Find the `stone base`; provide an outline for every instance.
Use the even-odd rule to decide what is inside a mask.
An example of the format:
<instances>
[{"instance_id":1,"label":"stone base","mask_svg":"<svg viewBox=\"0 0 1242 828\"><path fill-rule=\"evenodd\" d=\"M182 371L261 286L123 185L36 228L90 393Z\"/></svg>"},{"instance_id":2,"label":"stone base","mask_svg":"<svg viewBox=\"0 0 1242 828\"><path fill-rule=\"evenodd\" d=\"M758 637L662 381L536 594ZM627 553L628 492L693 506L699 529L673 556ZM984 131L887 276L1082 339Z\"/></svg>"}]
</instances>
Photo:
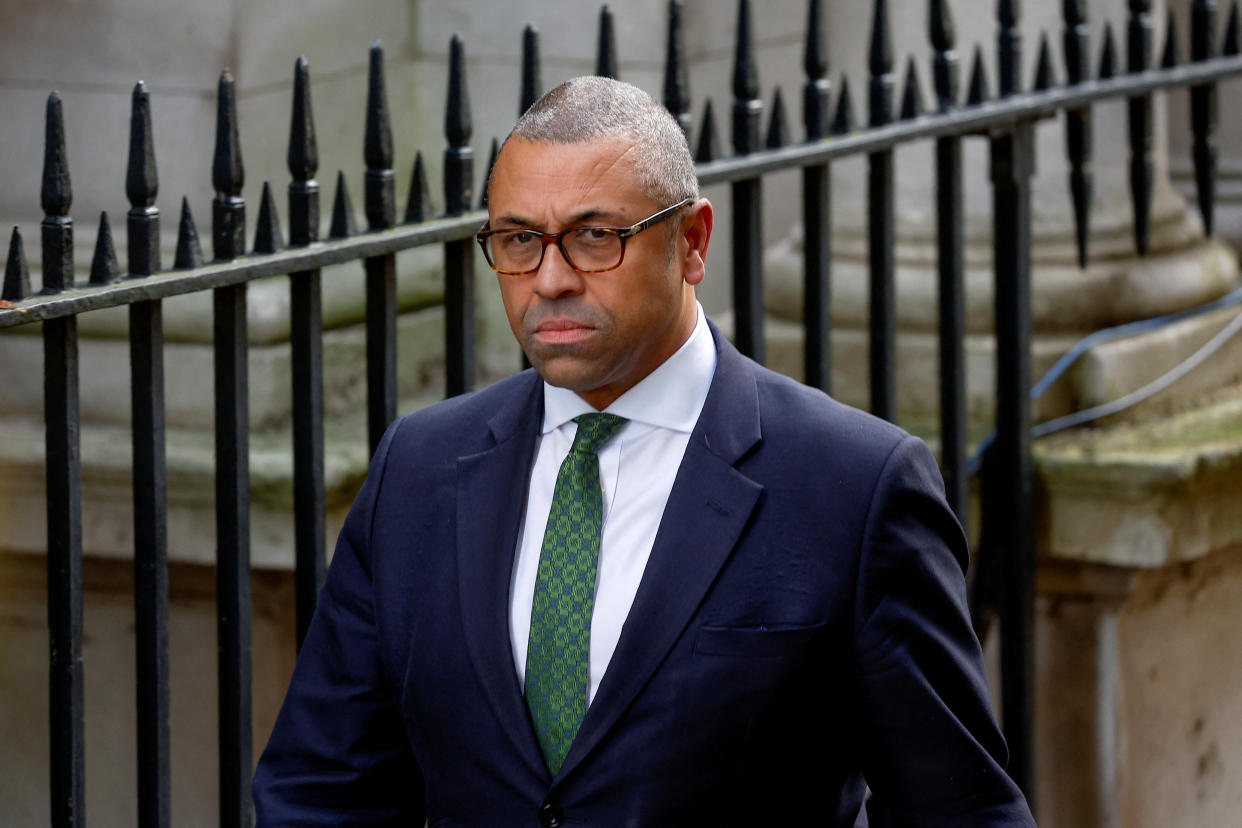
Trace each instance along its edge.
<instances>
[{"instance_id":1,"label":"stone base","mask_svg":"<svg viewBox=\"0 0 1242 828\"><path fill-rule=\"evenodd\" d=\"M1185 412L1167 418L1072 432L1038 441L1035 448L1041 501L1037 616L1037 805L1044 828L1225 825L1236 817L1236 792L1242 783L1242 699L1235 690L1242 682L1242 640L1236 634L1237 608L1242 602L1242 415L1242 385L1220 390Z\"/></svg>"},{"instance_id":2,"label":"stone base","mask_svg":"<svg viewBox=\"0 0 1242 828\"><path fill-rule=\"evenodd\" d=\"M103 826L137 826L134 617L132 563L87 558L84 568L84 635L82 647L85 701L86 824ZM45 557L0 553L0 640L4 655L0 660L0 730L6 750L0 752L0 812L5 826L49 826L48 660ZM217 689L215 575L212 568L174 563L169 570L170 728L172 811L176 825L218 825ZM252 654L253 754L256 761L267 741L295 661L294 588L292 572L255 572L251 576L252 605L251 638Z\"/></svg>"}]
</instances>

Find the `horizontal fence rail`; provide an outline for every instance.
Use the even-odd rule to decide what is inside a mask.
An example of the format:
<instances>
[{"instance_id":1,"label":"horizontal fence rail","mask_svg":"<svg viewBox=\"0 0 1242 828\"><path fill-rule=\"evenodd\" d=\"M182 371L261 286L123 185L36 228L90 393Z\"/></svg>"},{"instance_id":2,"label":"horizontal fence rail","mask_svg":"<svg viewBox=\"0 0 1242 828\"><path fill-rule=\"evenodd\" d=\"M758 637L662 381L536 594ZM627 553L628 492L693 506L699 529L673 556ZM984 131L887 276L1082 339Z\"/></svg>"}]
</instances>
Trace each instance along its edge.
<instances>
[{"instance_id":1,"label":"horizontal fence rail","mask_svg":"<svg viewBox=\"0 0 1242 828\"><path fill-rule=\"evenodd\" d=\"M396 253L430 245L443 247L446 395L471 389L475 373L474 234L486 219L486 181L477 195L463 41L455 35L450 43L441 213L433 208L422 155L417 153L400 223L382 48L371 47L367 84L363 233L358 231L346 178L337 174L326 238L321 238L319 164L307 60L295 63L288 163L288 244L270 185L265 182L249 249L235 83L227 71L219 78L209 262L185 200L171 270L161 259L152 100L141 82L133 90L127 183L127 270L121 271L107 214L101 215L87 284L75 284L70 182L61 98L49 96L45 129L41 293L32 293L21 231L12 232L0 298L0 329L43 322L47 462L52 824L84 824L81 470L77 316L102 308L128 306L132 374L139 825L170 825L167 524L162 300L212 290L215 370L220 824L251 825L248 779L251 765L249 444L246 316L248 283L280 274L290 279L297 643L304 637L325 570L322 268L360 261L366 277L367 439L372 449L396 414ZM894 149L918 141L934 142L937 219L941 457L950 503L965 524L967 503L962 141L982 138L990 146L997 344L996 437L984 460L982 561L999 590L975 589L975 604L999 608L1004 723L1016 782L1034 798L1034 515L1031 450L1030 341L1031 185L1035 124L1062 113L1079 265L1089 262L1093 105L1108 100L1127 100L1129 167L1136 251L1146 253L1150 234L1154 92L1188 89L1197 205L1209 234L1215 223L1217 84L1242 74L1242 40L1236 3L1219 38L1215 0L1192 1L1188 63L1171 24L1158 61L1148 0L1129 1L1123 71L1113 30L1103 29L1096 72L1083 0L1062 3L1064 85L1058 85L1050 40L1042 38L1030 89L1024 83L1019 2L998 1L995 96L976 45L964 96L953 22L947 0L927 2L933 96L926 105L916 65L908 61L898 97L887 1L874 0L865 94L866 126L858 126L848 78L830 79L823 3L808 2L800 140L792 139L780 89L765 114L752 36L751 3L739 0L726 158L711 100L694 131L680 0L670 0L663 99L694 149L701 185L731 185L734 335L742 351L762 361L764 350L762 190L766 174L800 169L804 244L805 379L825 391L831 388L831 165L849 156L868 159L870 387L875 414L896 417ZM520 114L542 93L538 30L528 25L521 33ZM616 78L619 64L613 15L605 6L599 18L596 72ZM487 172L498 153L493 139Z\"/></svg>"}]
</instances>

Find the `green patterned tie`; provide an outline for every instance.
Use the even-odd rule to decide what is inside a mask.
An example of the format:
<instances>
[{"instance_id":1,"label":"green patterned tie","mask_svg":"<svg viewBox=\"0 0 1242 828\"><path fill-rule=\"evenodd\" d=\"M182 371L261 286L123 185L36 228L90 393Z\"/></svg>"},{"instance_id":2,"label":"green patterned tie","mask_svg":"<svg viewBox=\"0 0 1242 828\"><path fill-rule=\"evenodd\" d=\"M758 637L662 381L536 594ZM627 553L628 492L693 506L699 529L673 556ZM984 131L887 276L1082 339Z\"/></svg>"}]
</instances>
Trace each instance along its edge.
<instances>
[{"instance_id":1,"label":"green patterned tie","mask_svg":"<svg viewBox=\"0 0 1242 828\"><path fill-rule=\"evenodd\" d=\"M540 556L533 598L525 677L525 697L546 762L553 775L559 770L584 717L588 703L590 626L594 601L603 511L597 452L628 420L599 412L573 418L578 426L572 447L559 469Z\"/></svg>"}]
</instances>

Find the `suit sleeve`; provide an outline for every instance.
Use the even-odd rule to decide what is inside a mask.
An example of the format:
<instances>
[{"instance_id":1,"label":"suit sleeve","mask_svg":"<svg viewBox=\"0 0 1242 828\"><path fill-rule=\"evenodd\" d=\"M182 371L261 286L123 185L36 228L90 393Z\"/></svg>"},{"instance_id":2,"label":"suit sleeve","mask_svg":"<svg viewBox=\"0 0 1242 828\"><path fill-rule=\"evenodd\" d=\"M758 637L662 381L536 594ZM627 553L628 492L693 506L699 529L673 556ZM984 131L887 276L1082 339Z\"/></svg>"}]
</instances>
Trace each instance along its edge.
<instances>
[{"instance_id":1,"label":"suit sleeve","mask_svg":"<svg viewBox=\"0 0 1242 828\"><path fill-rule=\"evenodd\" d=\"M870 813L873 826L1034 826L1034 822L1021 792L1004 771L1007 749L993 717L980 648L969 620L964 574L968 555L962 530L945 501L940 473L929 450L920 440L908 436L897 445L884 465L870 501L859 560L854 643L861 706L864 713L864 772L873 795Z\"/></svg>"},{"instance_id":2,"label":"suit sleeve","mask_svg":"<svg viewBox=\"0 0 1242 828\"><path fill-rule=\"evenodd\" d=\"M258 826L404 826L424 824L423 779L412 755L402 719L393 701L381 664L370 565L370 542L374 505L382 481L388 451L399 422L391 427L377 449L366 483L346 518L326 580L277 721L256 772L253 788Z\"/></svg>"}]
</instances>

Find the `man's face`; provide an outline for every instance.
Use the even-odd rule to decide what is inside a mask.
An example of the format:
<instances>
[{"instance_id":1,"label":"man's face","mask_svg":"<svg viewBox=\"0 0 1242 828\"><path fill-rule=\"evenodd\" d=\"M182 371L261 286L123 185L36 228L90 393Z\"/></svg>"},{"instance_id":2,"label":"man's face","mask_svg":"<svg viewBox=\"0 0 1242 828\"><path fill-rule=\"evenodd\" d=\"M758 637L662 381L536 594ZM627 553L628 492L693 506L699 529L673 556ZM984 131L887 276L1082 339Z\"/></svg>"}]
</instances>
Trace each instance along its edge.
<instances>
[{"instance_id":1,"label":"man's face","mask_svg":"<svg viewBox=\"0 0 1242 828\"><path fill-rule=\"evenodd\" d=\"M556 245L547 246L539 271L528 275L499 275L499 285L511 328L533 366L547 382L573 390L598 409L602 409L660 365L686 341L696 322L693 285L703 278L702 262L711 226L711 206L702 200L685 211L626 240L622 266L603 273L578 273L568 266ZM627 227L670 205L653 202L637 185L628 141L610 140L571 144L533 143L516 136L507 143L497 160L489 188L489 225L494 230L523 228L550 233L582 225Z\"/></svg>"}]
</instances>

